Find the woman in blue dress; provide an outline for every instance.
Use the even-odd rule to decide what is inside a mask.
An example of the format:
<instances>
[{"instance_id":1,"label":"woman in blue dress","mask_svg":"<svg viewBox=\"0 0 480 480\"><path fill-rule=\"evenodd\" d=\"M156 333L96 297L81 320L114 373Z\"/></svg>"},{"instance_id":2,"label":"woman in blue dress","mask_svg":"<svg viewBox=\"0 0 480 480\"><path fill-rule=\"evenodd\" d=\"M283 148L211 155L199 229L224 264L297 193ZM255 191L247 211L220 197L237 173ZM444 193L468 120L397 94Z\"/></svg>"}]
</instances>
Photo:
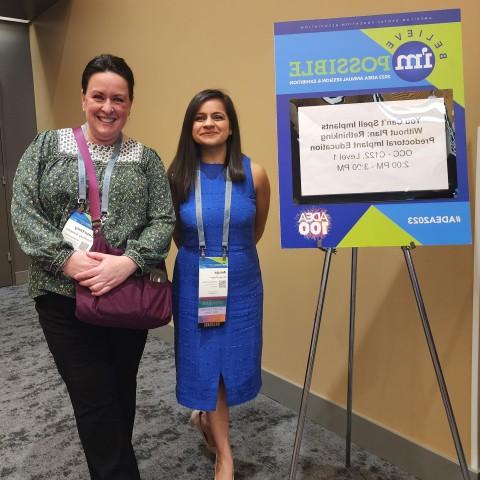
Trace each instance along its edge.
<instances>
[{"instance_id":1,"label":"woman in blue dress","mask_svg":"<svg viewBox=\"0 0 480 480\"><path fill-rule=\"evenodd\" d=\"M193 409L192 421L202 432L210 450L216 454L215 480L232 480L234 470L229 436L229 407L251 400L258 394L261 384L262 318L263 290L256 245L263 233L269 208L270 188L265 169L242 154L238 121L231 98L220 90L203 90L192 99L186 111L177 152L168 172L177 214L177 221L174 239L179 249L173 275L175 339L177 379L176 395L180 404Z\"/></svg>"}]
</instances>

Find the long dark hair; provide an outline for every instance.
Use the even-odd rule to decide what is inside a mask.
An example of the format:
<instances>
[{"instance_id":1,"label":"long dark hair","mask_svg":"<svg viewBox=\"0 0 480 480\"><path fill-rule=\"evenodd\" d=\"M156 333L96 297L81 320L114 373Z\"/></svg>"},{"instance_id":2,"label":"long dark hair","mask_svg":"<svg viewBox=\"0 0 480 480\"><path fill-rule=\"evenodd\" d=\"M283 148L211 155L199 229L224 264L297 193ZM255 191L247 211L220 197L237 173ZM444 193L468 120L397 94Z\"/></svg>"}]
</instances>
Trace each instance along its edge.
<instances>
[{"instance_id":1,"label":"long dark hair","mask_svg":"<svg viewBox=\"0 0 480 480\"><path fill-rule=\"evenodd\" d=\"M108 72L112 72L122 77L127 81L130 101L133 100L134 80L133 72L123 58L109 54L102 54L95 57L88 62L83 72L81 80L82 91L84 95L87 90L89 81L92 75L96 73Z\"/></svg>"},{"instance_id":2,"label":"long dark hair","mask_svg":"<svg viewBox=\"0 0 480 480\"><path fill-rule=\"evenodd\" d=\"M208 89L200 92L193 97L187 108L184 119L176 154L172 163L168 169L168 174L174 201L177 206L186 200L195 181L195 176L200 156L200 146L192 139L192 129L195 117L201 106L208 100L217 99L222 100L230 124L231 134L228 138L225 164L228 169L233 182L244 181L246 177L242 161L240 133L237 115L231 98L221 90L213 89Z\"/></svg>"}]
</instances>

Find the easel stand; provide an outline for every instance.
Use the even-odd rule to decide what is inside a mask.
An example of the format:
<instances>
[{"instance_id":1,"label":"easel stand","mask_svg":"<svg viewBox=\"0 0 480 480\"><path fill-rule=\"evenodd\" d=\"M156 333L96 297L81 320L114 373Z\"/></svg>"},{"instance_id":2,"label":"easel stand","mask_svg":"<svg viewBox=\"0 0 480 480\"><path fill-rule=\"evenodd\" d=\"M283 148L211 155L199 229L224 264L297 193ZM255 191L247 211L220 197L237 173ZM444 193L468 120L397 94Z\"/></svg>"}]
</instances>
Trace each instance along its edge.
<instances>
[{"instance_id":1,"label":"easel stand","mask_svg":"<svg viewBox=\"0 0 480 480\"><path fill-rule=\"evenodd\" d=\"M461 441L435 345L422 297L411 254L413 246L402 247L407 267L410 277L420 316L438 383L459 462L463 480L469 480L469 473ZM332 254L336 250L327 248L325 257L309 354L308 358L305 378L298 418L297 427L289 476L289 480L295 480L299 454L302 440L309 394L324 303ZM348 364L347 409L346 454L345 464L348 469L351 464L351 435L353 388L353 370L354 348L356 288L357 258L357 248L352 248L351 278L349 345Z\"/></svg>"}]
</instances>

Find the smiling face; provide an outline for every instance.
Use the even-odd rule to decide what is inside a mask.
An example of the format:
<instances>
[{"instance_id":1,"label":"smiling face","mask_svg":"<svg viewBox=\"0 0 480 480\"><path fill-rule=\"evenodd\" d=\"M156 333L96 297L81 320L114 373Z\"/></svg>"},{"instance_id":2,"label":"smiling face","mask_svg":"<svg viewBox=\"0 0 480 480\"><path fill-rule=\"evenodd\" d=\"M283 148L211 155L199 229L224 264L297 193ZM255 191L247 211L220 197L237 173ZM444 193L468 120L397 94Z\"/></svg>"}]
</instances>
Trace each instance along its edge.
<instances>
[{"instance_id":1,"label":"smiling face","mask_svg":"<svg viewBox=\"0 0 480 480\"><path fill-rule=\"evenodd\" d=\"M226 143L232 132L230 128L230 122L223 103L220 99L214 98L203 103L195 115L192 127L192 136L194 141L202 148L209 148L226 147Z\"/></svg>"},{"instance_id":2,"label":"smiling face","mask_svg":"<svg viewBox=\"0 0 480 480\"><path fill-rule=\"evenodd\" d=\"M112 144L116 141L126 122L131 108L132 102L129 97L128 82L121 76L112 72L107 71L93 74L90 78L85 93L82 92L82 107L86 117L87 125L87 132L90 140L94 143L107 145Z\"/></svg>"}]
</instances>

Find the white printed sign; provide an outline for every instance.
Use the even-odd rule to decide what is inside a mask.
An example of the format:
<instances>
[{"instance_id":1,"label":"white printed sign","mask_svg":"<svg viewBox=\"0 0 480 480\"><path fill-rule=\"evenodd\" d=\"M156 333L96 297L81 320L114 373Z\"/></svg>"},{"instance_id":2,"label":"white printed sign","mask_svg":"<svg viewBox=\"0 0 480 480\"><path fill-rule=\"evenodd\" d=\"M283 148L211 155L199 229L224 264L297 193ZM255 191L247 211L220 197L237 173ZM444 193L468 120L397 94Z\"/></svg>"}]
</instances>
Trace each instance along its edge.
<instances>
[{"instance_id":1,"label":"white printed sign","mask_svg":"<svg viewBox=\"0 0 480 480\"><path fill-rule=\"evenodd\" d=\"M448 189L447 155L445 123L445 104L442 98L420 99L336 105L302 106L298 108L301 191L302 196L310 196L380 192L398 192L444 190Z\"/></svg>"}]
</instances>

